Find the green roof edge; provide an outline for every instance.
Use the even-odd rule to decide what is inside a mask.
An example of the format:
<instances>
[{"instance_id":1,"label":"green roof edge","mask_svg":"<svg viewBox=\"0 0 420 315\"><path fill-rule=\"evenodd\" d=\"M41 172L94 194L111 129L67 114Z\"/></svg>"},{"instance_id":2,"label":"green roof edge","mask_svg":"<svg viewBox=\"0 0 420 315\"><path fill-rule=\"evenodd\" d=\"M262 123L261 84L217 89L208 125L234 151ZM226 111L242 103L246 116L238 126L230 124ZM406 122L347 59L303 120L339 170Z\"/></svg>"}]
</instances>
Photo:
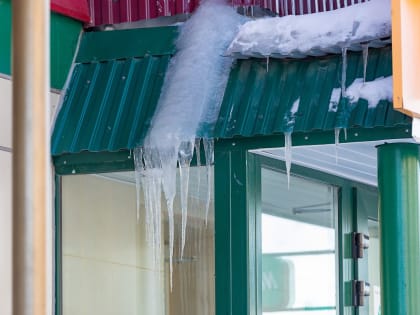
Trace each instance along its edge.
<instances>
[{"instance_id":1,"label":"green roof edge","mask_svg":"<svg viewBox=\"0 0 420 315\"><path fill-rule=\"evenodd\" d=\"M79 51L75 61L78 63L84 63L105 61L109 60L124 59L140 57L144 57L149 55L154 56L173 55L176 50L175 41L178 35L178 26L166 26L164 27L142 28L121 30L90 32L84 33L80 44Z\"/></svg>"}]
</instances>

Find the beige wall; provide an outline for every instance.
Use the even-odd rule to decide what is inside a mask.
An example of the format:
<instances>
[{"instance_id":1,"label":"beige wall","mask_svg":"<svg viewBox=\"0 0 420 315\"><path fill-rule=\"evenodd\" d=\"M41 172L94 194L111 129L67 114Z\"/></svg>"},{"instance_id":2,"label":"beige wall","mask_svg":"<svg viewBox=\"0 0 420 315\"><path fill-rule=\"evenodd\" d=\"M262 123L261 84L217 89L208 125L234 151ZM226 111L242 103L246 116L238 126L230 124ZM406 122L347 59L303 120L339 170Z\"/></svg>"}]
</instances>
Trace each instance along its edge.
<instances>
[{"instance_id":1,"label":"beige wall","mask_svg":"<svg viewBox=\"0 0 420 315\"><path fill-rule=\"evenodd\" d=\"M214 229L213 222L210 222L206 229L202 222L194 224L197 219L189 218L187 229L187 239L184 251L184 255L183 259L179 259L179 254L175 258L173 278L173 288L169 299L170 315L215 315L215 303L214 254ZM179 239L175 247L179 249ZM180 222L182 218L175 218L176 221ZM177 228L178 232L180 228L178 224Z\"/></svg>"},{"instance_id":2,"label":"beige wall","mask_svg":"<svg viewBox=\"0 0 420 315\"><path fill-rule=\"evenodd\" d=\"M11 221L11 153L0 151L0 231L0 306L0 315L7 315L11 314Z\"/></svg>"},{"instance_id":3,"label":"beige wall","mask_svg":"<svg viewBox=\"0 0 420 315\"><path fill-rule=\"evenodd\" d=\"M164 280L163 265L158 266L154 264L151 248L146 244L145 238L144 217L138 223L136 212L136 194L134 185L120 182L95 175L78 175L63 177L63 214L62 218L63 230L63 303L64 315L122 314L126 315L135 314L152 314L157 315L164 314L164 290L162 286Z\"/></svg>"},{"instance_id":4,"label":"beige wall","mask_svg":"<svg viewBox=\"0 0 420 315\"><path fill-rule=\"evenodd\" d=\"M8 152L11 148L12 136L11 130L12 126L11 85L11 81L0 78L0 175L0 263L0 314L11 315L11 230L12 219L11 210L11 187L12 181L11 172L12 154Z\"/></svg>"},{"instance_id":5,"label":"beige wall","mask_svg":"<svg viewBox=\"0 0 420 315\"><path fill-rule=\"evenodd\" d=\"M11 214L11 191L12 179L11 175L12 159L11 149L12 145L12 102L11 97L12 85L10 80L0 78L0 315L11 315L11 309L11 243L11 227L12 221ZM56 108L59 99L59 95L51 93L51 103L52 109ZM52 278L52 270L49 278ZM51 285L49 289L51 293Z\"/></svg>"},{"instance_id":6,"label":"beige wall","mask_svg":"<svg viewBox=\"0 0 420 315\"><path fill-rule=\"evenodd\" d=\"M64 315L105 314L201 315L214 315L214 245L213 204L212 202L208 227L204 227L204 217L192 216L198 214L195 208L202 208L198 212L203 213L204 203L190 197L190 215L187 227L187 240L183 259L179 258L181 221L178 197L175 201L175 230L176 234L173 281L173 291L169 289L168 238L167 212L162 199L163 235L166 253L165 273L162 262L157 268L153 261L152 251L145 241L144 207L141 203L139 223L136 217L136 197L135 186L127 174L83 175L67 176L63 178L63 214L62 218L63 230L63 303ZM191 178L192 186L197 177L193 170Z\"/></svg>"}]
</instances>

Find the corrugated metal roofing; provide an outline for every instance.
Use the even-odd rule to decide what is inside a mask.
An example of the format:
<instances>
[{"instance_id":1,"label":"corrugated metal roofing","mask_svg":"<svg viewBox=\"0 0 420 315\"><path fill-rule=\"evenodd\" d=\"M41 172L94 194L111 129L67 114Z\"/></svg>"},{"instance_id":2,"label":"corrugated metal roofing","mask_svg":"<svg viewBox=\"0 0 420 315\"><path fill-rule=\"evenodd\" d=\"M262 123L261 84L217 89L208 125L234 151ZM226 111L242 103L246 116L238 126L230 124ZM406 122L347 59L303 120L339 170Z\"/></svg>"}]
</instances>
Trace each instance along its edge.
<instances>
[{"instance_id":1,"label":"corrugated metal roofing","mask_svg":"<svg viewBox=\"0 0 420 315\"><path fill-rule=\"evenodd\" d=\"M89 0L90 11L92 22L91 26L95 26L107 24L116 24L151 19L163 16L170 16L180 14L191 13L198 6L199 0L116 0Z\"/></svg>"},{"instance_id":2,"label":"corrugated metal roofing","mask_svg":"<svg viewBox=\"0 0 420 315\"><path fill-rule=\"evenodd\" d=\"M128 54L128 58L122 58L119 50L127 49L133 42L127 40L125 32L121 37L121 31L98 33L98 38L92 33L84 35L89 37L91 48L80 49L75 67L60 111L57 117L51 143L52 155L56 156L65 153L77 153L83 151L117 151L121 149L132 148L141 143L145 136L155 111L166 71L173 49L174 36L160 51L156 50L154 55L144 53L148 50L140 47L138 42L134 42L134 46L138 46L138 55ZM102 36L108 36L108 43L112 43L114 53L106 52L108 58L99 50L95 50L95 43L104 40ZM130 36L138 38L151 30L131 30ZM162 38L168 38L168 33L174 35L173 28L160 28Z\"/></svg>"},{"instance_id":3,"label":"corrugated metal roofing","mask_svg":"<svg viewBox=\"0 0 420 315\"><path fill-rule=\"evenodd\" d=\"M180 14L187 14L192 13L198 6L201 0L89 0L91 20L90 26L94 26L132 22L151 19L164 16L172 16ZM231 0L226 2L236 6L245 7L258 6L269 10L280 16L305 14L328 11L349 6L353 4L364 2L369 0Z\"/></svg>"},{"instance_id":4,"label":"corrugated metal roofing","mask_svg":"<svg viewBox=\"0 0 420 315\"><path fill-rule=\"evenodd\" d=\"M383 100L374 108L368 108L367 102L361 99L357 104L350 104L346 98L338 98L335 105L331 103L333 91L340 92L342 64L341 56L332 55L324 57L295 60L270 60L268 65L261 59L238 60L231 72L218 119L214 129L207 126L199 133L217 138L247 137L278 134L291 129L295 132L310 132L316 130L332 130L336 127L348 128L353 127L369 128L374 127L391 127L402 124L409 124L411 119L392 109L392 104ZM76 64L52 137L52 155L57 156L66 153L77 153L83 151L117 151L121 149L130 149L142 144L154 114L171 53L152 55L121 57L121 52L114 51L116 59L105 60L89 49L85 50L81 49L77 60L83 61ZM382 76L391 76L391 46L378 49L371 49L367 70L367 82ZM363 63L361 53L348 53L347 86L363 75ZM130 41L123 36L118 36L119 32L105 32L116 38L113 46L119 47L123 42L130 47ZM88 54L93 61L85 62ZM298 99L299 106L292 109Z\"/></svg>"},{"instance_id":5,"label":"corrugated metal roofing","mask_svg":"<svg viewBox=\"0 0 420 315\"><path fill-rule=\"evenodd\" d=\"M253 5L268 9L273 12L280 16L295 15L299 15L322 12L329 11L346 7L355 4L365 2L370 0L233 0L233 4L237 6L249 6Z\"/></svg>"},{"instance_id":6,"label":"corrugated metal roofing","mask_svg":"<svg viewBox=\"0 0 420 315\"><path fill-rule=\"evenodd\" d=\"M288 131L293 127L293 132L309 132L315 130L331 130L337 127L347 128L352 127L389 127L397 125L410 123L410 119L398 112L393 110L392 103L383 100L374 108L369 108L366 100L360 99L357 104L350 104L346 98L339 97L338 107L334 108L331 103L331 97L334 89L341 89L342 59L340 55L332 55L323 57L294 60L277 60L270 59L268 65L266 61L260 59L238 60L231 73L214 133L215 138L231 138L237 136L271 135ZM370 49L367 70L366 80L370 81L382 76L388 76L392 74L392 59L391 46L378 49ZM357 78L363 77L363 58L361 53L348 53L348 59L346 85L348 86ZM297 112L293 115L293 106L298 99L299 105Z\"/></svg>"}]
</instances>

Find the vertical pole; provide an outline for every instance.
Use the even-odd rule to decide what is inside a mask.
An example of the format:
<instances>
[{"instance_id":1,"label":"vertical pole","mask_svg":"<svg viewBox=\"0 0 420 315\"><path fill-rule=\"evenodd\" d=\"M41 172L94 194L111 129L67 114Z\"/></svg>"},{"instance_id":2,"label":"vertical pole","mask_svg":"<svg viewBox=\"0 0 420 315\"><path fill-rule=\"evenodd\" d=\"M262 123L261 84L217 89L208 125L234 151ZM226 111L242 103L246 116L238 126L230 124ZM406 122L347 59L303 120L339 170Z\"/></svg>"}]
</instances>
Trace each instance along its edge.
<instances>
[{"instance_id":1,"label":"vertical pole","mask_svg":"<svg viewBox=\"0 0 420 315\"><path fill-rule=\"evenodd\" d=\"M47 296L46 221L48 208L51 203L49 196L50 188L49 143L49 57L49 0L12 0L13 20L13 58L12 69L13 91L13 267L13 315L45 315L47 311Z\"/></svg>"},{"instance_id":2,"label":"vertical pole","mask_svg":"<svg viewBox=\"0 0 420 315\"><path fill-rule=\"evenodd\" d=\"M382 315L420 315L420 207L419 196L420 172L419 168L420 152L420 147L412 143L395 143L378 146L378 178L379 200L380 241L381 251L381 287Z\"/></svg>"}]
</instances>

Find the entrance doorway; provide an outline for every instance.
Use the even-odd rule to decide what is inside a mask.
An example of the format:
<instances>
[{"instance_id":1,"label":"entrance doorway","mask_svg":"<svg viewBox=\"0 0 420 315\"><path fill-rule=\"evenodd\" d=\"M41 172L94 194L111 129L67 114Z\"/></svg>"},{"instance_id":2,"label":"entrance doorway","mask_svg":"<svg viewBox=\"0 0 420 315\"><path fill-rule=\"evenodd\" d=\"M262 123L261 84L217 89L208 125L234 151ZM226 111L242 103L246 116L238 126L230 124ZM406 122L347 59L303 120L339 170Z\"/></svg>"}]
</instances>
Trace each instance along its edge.
<instances>
[{"instance_id":1,"label":"entrance doorway","mask_svg":"<svg viewBox=\"0 0 420 315\"><path fill-rule=\"evenodd\" d=\"M380 262L378 227L378 210L376 180L376 156L369 156L367 144L360 146L365 150L356 150L356 146L341 149L354 151L352 158L342 156L342 163L336 162L337 156L335 144L316 148L300 147L293 151L294 156L290 178L286 173L284 149L268 149L251 151L248 168L249 176L253 181L248 189L249 199L255 199L255 207L250 207L250 212L255 211L256 239L256 264L258 268L256 275L258 314L269 315L288 315L349 314L380 315ZM357 232L362 234L367 245L365 249L361 248L361 258L354 255L353 240ZM365 296L357 300L354 284L360 280L365 286ZM329 162L333 165L329 170L325 167ZM307 153L308 148L312 150L312 156ZM316 160L323 162L316 166ZM375 144L368 144L374 149ZM331 161L326 158L329 154ZM364 159L363 163L357 159Z\"/></svg>"}]
</instances>

